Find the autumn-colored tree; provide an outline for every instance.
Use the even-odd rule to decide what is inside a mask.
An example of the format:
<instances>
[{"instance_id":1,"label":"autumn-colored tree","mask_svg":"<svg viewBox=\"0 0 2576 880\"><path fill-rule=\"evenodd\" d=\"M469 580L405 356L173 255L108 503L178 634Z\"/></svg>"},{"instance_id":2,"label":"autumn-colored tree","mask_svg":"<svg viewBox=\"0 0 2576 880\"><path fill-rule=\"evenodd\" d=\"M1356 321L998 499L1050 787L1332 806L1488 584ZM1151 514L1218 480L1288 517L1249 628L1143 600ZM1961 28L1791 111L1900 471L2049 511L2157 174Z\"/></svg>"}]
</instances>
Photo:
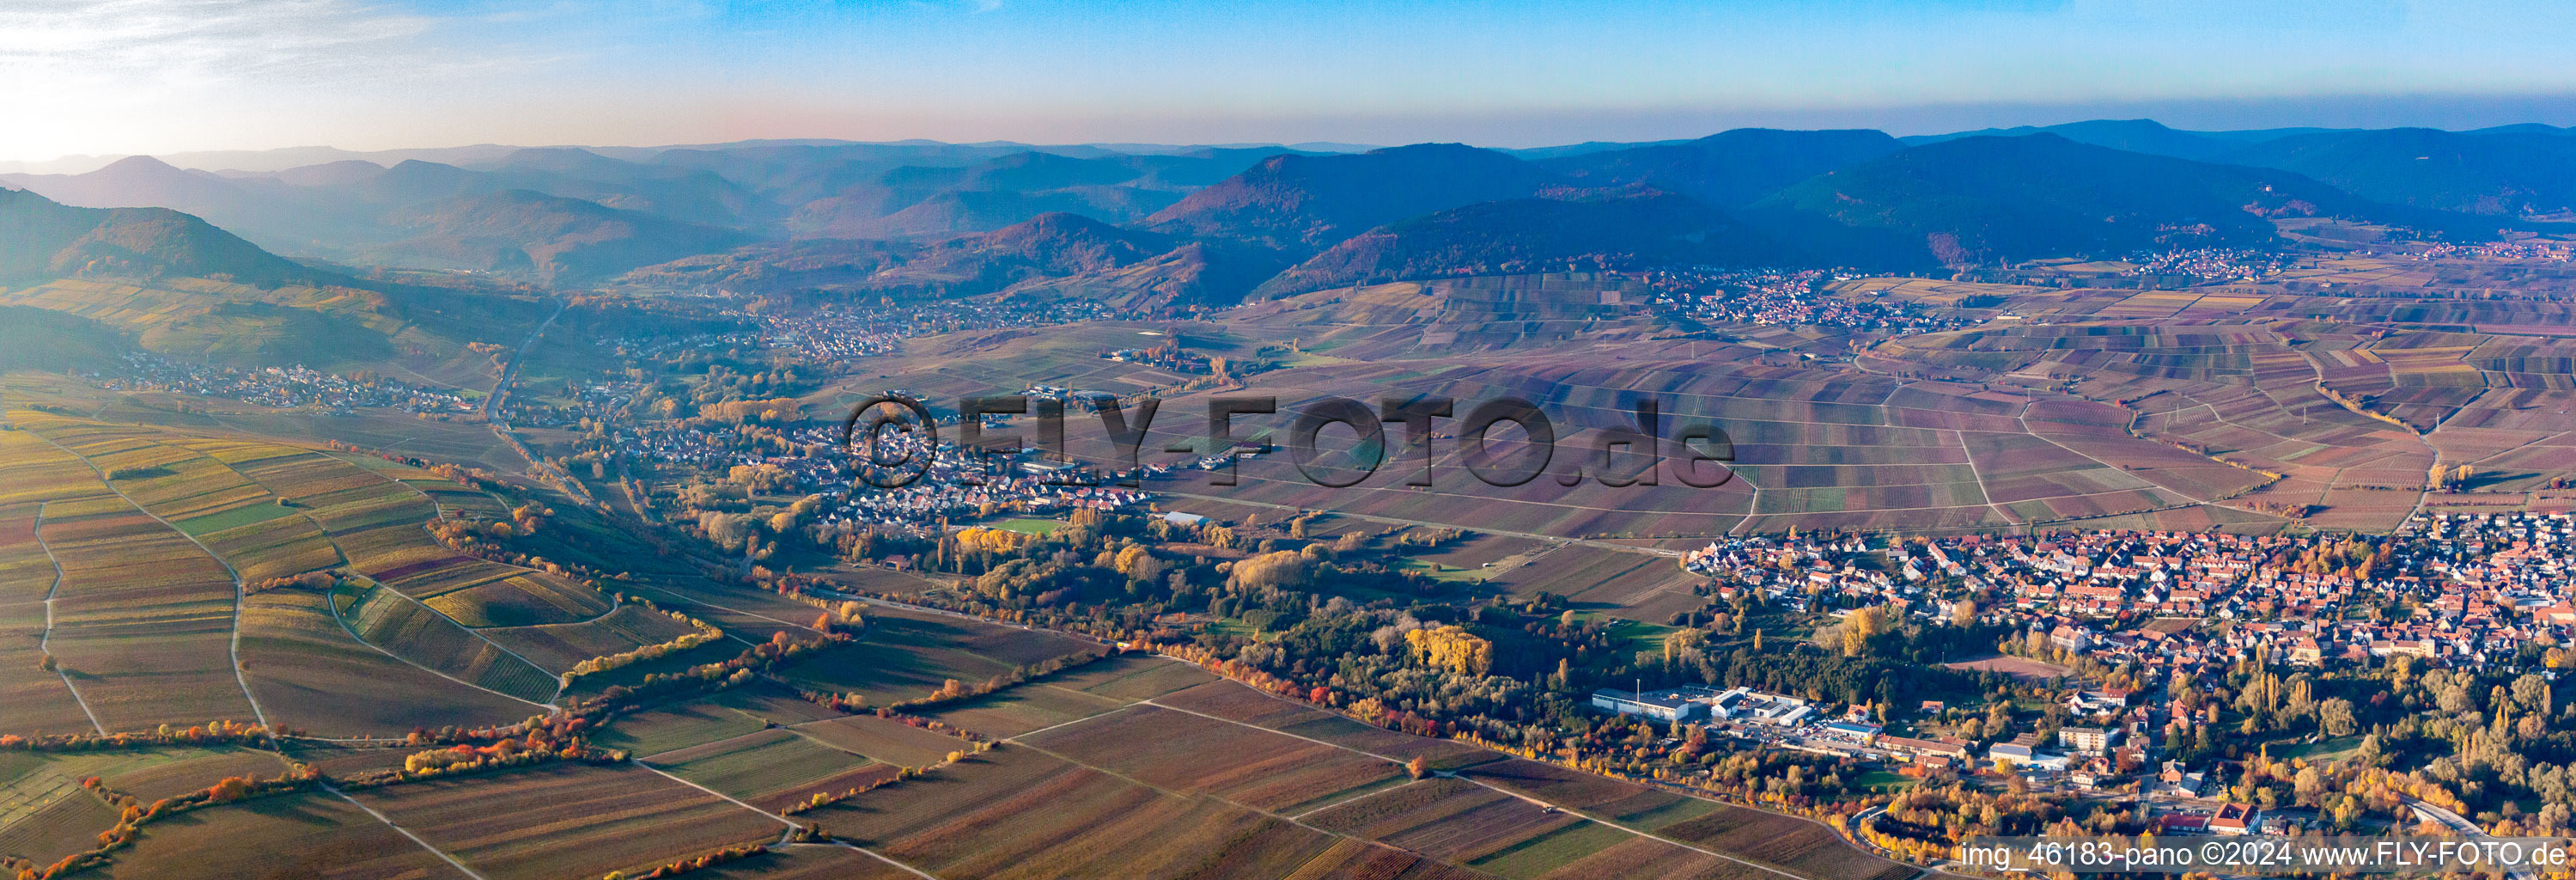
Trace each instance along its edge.
<instances>
[{"instance_id":1,"label":"autumn-colored tree","mask_svg":"<svg viewBox=\"0 0 2576 880\"><path fill-rule=\"evenodd\" d=\"M1456 625L1447 625L1434 629L1420 629L1406 632L1404 637L1413 655L1427 665L1447 669L1469 676L1482 677L1490 667L1492 656L1492 643Z\"/></svg>"},{"instance_id":2,"label":"autumn-colored tree","mask_svg":"<svg viewBox=\"0 0 2576 880\"><path fill-rule=\"evenodd\" d=\"M1411 779L1419 780L1427 778L1432 774L1426 756L1417 755L1410 760L1406 766Z\"/></svg>"},{"instance_id":3,"label":"autumn-colored tree","mask_svg":"<svg viewBox=\"0 0 2576 880\"><path fill-rule=\"evenodd\" d=\"M1287 588L1304 583L1308 576L1309 560L1300 553L1293 551L1275 551L1235 562L1230 571L1229 582L1235 587L1245 589Z\"/></svg>"},{"instance_id":4,"label":"autumn-colored tree","mask_svg":"<svg viewBox=\"0 0 2576 880\"><path fill-rule=\"evenodd\" d=\"M229 803L248 796L252 781L242 777L227 777L208 789L208 797L210 802L218 804Z\"/></svg>"}]
</instances>

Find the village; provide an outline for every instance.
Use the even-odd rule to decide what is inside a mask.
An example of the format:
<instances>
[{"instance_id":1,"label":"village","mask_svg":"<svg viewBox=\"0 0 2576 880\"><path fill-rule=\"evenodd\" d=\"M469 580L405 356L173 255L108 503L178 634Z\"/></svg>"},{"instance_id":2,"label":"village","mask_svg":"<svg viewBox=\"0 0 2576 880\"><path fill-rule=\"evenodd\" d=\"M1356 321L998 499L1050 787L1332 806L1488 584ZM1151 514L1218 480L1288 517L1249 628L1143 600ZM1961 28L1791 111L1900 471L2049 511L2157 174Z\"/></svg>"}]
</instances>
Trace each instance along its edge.
<instances>
[{"instance_id":1,"label":"village","mask_svg":"<svg viewBox=\"0 0 2576 880\"><path fill-rule=\"evenodd\" d=\"M1935 315L1904 302L1857 300L1825 294L1826 285L1867 276L1856 270L1762 268L1735 270L1706 269L1649 273L1646 280L1660 307L1693 321L1761 327L1813 327L1901 336L1959 328L1974 323L1955 315Z\"/></svg>"},{"instance_id":2,"label":"village","mask_svg":"<svg viewBox=\"0 0 2576 880\"><path fill-rule=\"evenodd\" d=\"M333 415L350 415L360 408L384 408L422 416L448 416L474 413L476 405L457 391L426 388L374 375L346 376L298 366L240 369L174 361L148 352L124 353L119 375L92 375L108 390L152 390L224 399L283 409L316 409Z\"/></svg>"},{"instance_id":3,"label":"village","mask_svg":"<svg viewBox=\"0 0 2576 880\"><path fill-rule=\"evenodd\" d=\"M2174 699L2194 682L2221 681L2232 671L2337 669L2455 670L2470 674L2546 676L2569 660L2562 645L2576 637L2576 593L2565 574L2576 566L2576 520L2565 513L2418 514L2397 537L2245 536L2216 533L2101 531L2033 536L1978 536L1886 542L1856 536L1728 537L1683 556L1684 569L1709 577L1713 596L1844 618L1866 612L1921 626L1988 626L2004 633L1995 658L1951 663L1954 668L2006 669L2043 682L2062 699L2036 720L1978 727L1978 707L1927 701L1902 713L1864 704L1832 706L1785 694L1686 683L1594 691L1592 708L1669 725L1677 736L1724 735L1758 745L1891 769L1901 775L1979 778L2146 809L2165 834L2280 834L2316 826L2318 810L2272 800L2271 789L2229 786L2231 760L2206 761L2207 727L2219 718L2220 707ZM2317 712L2319 736L2353 734L2352 705L2329 699ZM2188 761L2176 744L2196 741L2203 763ZM2262 799L2231 800L2249 789Z\"/></svg>"}]
</instances>

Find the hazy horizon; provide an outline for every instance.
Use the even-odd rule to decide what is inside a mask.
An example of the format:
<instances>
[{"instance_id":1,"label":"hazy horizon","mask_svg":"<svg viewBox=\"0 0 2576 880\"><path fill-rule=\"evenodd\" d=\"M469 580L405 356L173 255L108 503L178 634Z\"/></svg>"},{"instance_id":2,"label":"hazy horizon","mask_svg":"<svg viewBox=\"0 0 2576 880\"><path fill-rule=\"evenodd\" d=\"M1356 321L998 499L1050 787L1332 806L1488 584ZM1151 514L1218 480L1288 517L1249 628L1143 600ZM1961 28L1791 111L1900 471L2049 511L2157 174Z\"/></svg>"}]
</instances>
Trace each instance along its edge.
<instances>
[{"instance_id":1,"label":"hazy horizon","mask_svg":"<svg viewBox=\"0 0 2576 880\"><path fill-rule=\"evenodd\" d=\"M2165 105L2169 112L2158 114L2148 105L2101 106L2105 112L2084 116L2080 109L1981 105L1884 108L1874 111L1784 111L1765 117L1710 119L1705 125L1669 124L1666 133L1614 119L1604 132L1642 131L1650 133L1581 135L1567 122L1567 136L1523 141L1482 140L1470 137L1433 137L1368 141L1321 137L1214 140L1163 140L1107 137L1083 140L1052 140L1017 137L964 138L916 137L863 138L797 133L647 142L504 142L413 143L358 147L327 143L295 143L264 146L215 146L147 152L121 151L30 156L0 156L0 168L47 173L83 173L132 156L172 157L324 151L359 154L464 150L480 147L651 150L765 141L824 141L872 144L919 142L961 145L1008 143L1039 147L1103 146L1166 147L1290 146L1380 147L1433 142L1454 142L1495 149L1527 149L1595 142L1643 142L1697 138L1736 128L1827 129L1874 129L1902 137L2101 121L2150 120L2183 131L2231 131L2304 128L2355 129L2419 127L2458 131L2528 123L2576 127L2576 94L2536 96L2422 96L2326 99L2291 102L2205 102ZM1876 114L1892 121L1886 125L1844 119ZM182 165L210 170L277 170L265 168ZM2208 120L2200 125L2178 120Z\"/></svg>"},{"instance_id":2,"label":"hazy horizon","mask_svg":"<svg viewBox=\"0 0 2576 880\"><path fill-rule=\"evenodd\" d=\"M1734 127L1866 127L1901 135L2145 116L2178 128L2395 127L2473 128L2517 122L2576 123L2576 70L2564 66L2557 35L2576 30L2576 9L2532 4L2282 3L2262 5L2059 0L1756 2L1713 8L1656 2L1610 6L1238 3L1219 10L1153 1L1079 5L1028 0L855 4L558 3L531 10L479 2L321 0L132 0L112 5L43 4L0 32L0 82L20 97L0 161L324 145L359 151L455 144L650 145L786 138L1074 143L1461 142L1500 147L1685 138Z\"/></svg>"}]
</instances>

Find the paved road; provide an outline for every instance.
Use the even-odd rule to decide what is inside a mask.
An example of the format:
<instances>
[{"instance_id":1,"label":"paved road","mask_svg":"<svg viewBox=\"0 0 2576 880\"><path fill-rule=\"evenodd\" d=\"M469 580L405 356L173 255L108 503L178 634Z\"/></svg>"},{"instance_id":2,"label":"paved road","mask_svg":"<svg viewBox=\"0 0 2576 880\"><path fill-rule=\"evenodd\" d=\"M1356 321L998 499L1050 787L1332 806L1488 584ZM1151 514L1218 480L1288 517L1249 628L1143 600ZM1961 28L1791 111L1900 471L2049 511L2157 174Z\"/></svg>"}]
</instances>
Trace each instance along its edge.
<instances>
[{"instance_id":1,"label":"paved road","mask_svg":"<svg viewBox=\"0 0 2576 880\"><path fill-rule=\"evenodd\" d=\"M609 513L609 508L593 496L584 485L570 474L546 464L514 435L508 422L499 417L499 409L514 383L521 365L548 328L557 320L569 304L560 302L557 309L530 334L504 368L503 373L482 408L482 414L497 437L529 461L532 471L551 474L557 479L562 491L576 503L593 510Z\"/></svg>"},{"instance_id":2,"label":"paved road","mask_svg":"<svg viewBox=\"0 0 2576 880\"><path fill-rule=\"evenodd\" d=\"M2492 839L2481 827L2452 811L2418 800L2408 798L2403 801L2419 818L2436 822L2472 840L2488 840ZM2509 880L2538 880L2537 872L2527 869L2506 872Z\"/></svg>"}]
</instances>

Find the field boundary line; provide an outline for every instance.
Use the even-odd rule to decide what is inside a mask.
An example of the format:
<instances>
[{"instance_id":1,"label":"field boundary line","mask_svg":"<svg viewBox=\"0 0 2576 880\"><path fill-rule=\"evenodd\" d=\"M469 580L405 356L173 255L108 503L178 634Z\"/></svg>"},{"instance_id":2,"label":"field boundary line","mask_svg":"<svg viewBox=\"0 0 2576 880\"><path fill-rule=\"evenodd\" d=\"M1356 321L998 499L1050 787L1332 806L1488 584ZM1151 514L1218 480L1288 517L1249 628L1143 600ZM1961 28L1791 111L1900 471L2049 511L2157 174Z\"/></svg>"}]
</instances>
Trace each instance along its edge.
<instances>
[{"instance_id":1,"label":"field boundary line","mask_svg":"<svg viewBox=\"0 0 2576 880\"><path fill-rule=\"evenodd\" d=\"M551 711L559 711L559 707L543 703L538 703L476 684L424 665L395 653L366 639L355 631L341 614L335 598L338 591L336 587L325 595L326 604L335 623L356 642L378 651L386 656L464 686ZM375 588L400 593L378 583Z\"/></svg>"},{"instance_id":2,"label":"field boundary line","mask_svg":"<svg viewBox=\"0 0 2576 880\"><path fill-rule=\"evenodd\" d=\"M1815 878L1769 865L1710 850L1638 829L1607 819L1590 815L1574 808L1558 806L1532 796L1509 790L1468 776L1458 775L1456 771L1451 771L1443 778L1456 778L1492 790L1503 795L1521 800L1547 809L1560 810L1568 814L1627 832L1637 836L1657 840L1678 847L1729 861L1796 880L1815 880ZM1393 758L1353 747L1324 741L1248 723L1183 708L1156 703L1149 699L1140 703L1237 725L1325 745L1384 760L1395 761ZM1314 708L1307 706L1303 706L1259 689L1245 686L1247 690L1302 708ZM1725 806L1742 806L1689 795L1681 795L1712 802ZM1375 797L1386 792L1378 792L1346 803L1353 803ZM1505 755L1507 759L1520 757L1509 753L1500 753ZM1812 822L1814 820L1803 817L1792 817ZM1640 786L1652 790L1658 790L1651 786ZM1339 717L1338 713L1325 713ZM1844 845L1849 845L1847 841L1843 841ZM1483 749L1487 751L1497 751L1490 749ZM1895 864L1906 864L1900 861ZM1454 742L1454 740L1440 740ZM1599 774L1585 774L1595 776Z\"/></svg>"},{"instance_id":3,"label":"field boundary line","mask_svg":"<svg viewBox=\"0 0 2576 880\"><path fill-rule=\"evenodd\" d=\"M935 876L869 849L835 838L829 845L850 849L864 854L927 880L939 880Z\"/></svg>"},{"instance_id":4,"label":"field boundary line","mask_svg":"<svg viewBox=\"0 0 2576 880\"><path fill-rule=\"evenodd\" d=\"M723 793L677 776L640 760L634 760L629 762L648 771L684 785L701 791L735 805L754 812L766 818L778 821L792 828L801 827L794 821L778 814L767 811Z\"/></svg>"},{"instance_id":5,"label":"field boundary line","mask_svg":"<svg viewBox=\"0 0 2576 880\"><path fill-rule=\"evenodd\" d=\"M1034 736L1060 728L1101 718L1121 712L1139 705L1145 705L1148 701L1139 701L1107 711L1075 719L1010 737L1005 737L1004 741L1017 742L1026 737Z\"/></svg>"},{"instance_id":6,"label":"field boundary line","mask_svg":"<svg viewBox=\"0 0 2576 880\"><path fill-rule=\"evenodd\" d=\"M543 665L534 662L483 634L477 628L466 626L452 617L398 589L383 584L370 576L369 580L376 583L379 588L385 589L402 596L430 613L445 619L484 643L526 664L540 672L554 676L558 684L556 692L548 702L538 703L513 696L512 698L544 707L552 711L562 711L553 701L561 699L566 690L559 673L553 673ZM443 519L446 515L444 507L437 499L419 488L401 480L388 477L381 473L358 463L348 461L326 451L314 450L329 458L340 461L379 480L398 486L415 494L431 504L435 515ZM354 570L355 564L347 559L345 552L341 551L335 537L306 511L304 515L309 522L313 522L317 529L350 566ZM536 570L521 566L498 563L524 574L537 574ZM457 552L437 542L435 535L431 535L431 543L451 553ZM612 606L609 613L613 613L620 605L612 597ZM265 485L251 479L252 484L266 490ZM480 559L466 554L458 553L460 557ZM422 527L424 533L428 533L428 527L425 523ZM590 619L594 621L607 615L606 614ZM271 497L279 497L272 490ZM247 475L243 475L245 480L251 480ZM576 621L572 623L582 623L591 621ZM335 605L334 614L337 618L337 610ZM344 620L343 628L348 629ZM353 630L352 636L357 637ZM361 636L360 641L365 641Z\"/></svg>"},{"instance_id":7,"label":"field boundary line","mask_svg":"<svg viewBox=\"0 0 2576 880\"><path fill-rule=\"evenodd\" d=\"M40 653L50 658L50 635L55 626L54 612L56 595L66 575L59 560L55 558L42 535L45 502L38 502L35 520L30 527L39 547L56 571L56 578L42 601L46 614L45 625L39 645ZM56 669L71 694L100 735L104 736L108 733L80 693L76 685L56 661Z\"/></svg>"},{"instance_id":8,"label":"field boundary line","mask_svg":"<svg viewBox=\"0 0 2576 880\"><path fill-rule=\"evenodd\" d=\"M1307 810L1288 818L1292 821L1301 821L1305 817L1321 812L1369 800L1379 795L1386 794L1429 781L1428 778L1408 780L1403 784L1349 798L1329 801L1312 809Z\"/></svg>"},{"instance_id":9,"label":"field boundary line","mask_svg":"<svg viewBox=\"0 0 2576 880\"><path fill-rule=\"evenodd\" d=\"M385 825L450 864L469 877L479 880L489 880L489 878L410 831L402 827L378 811L325 781L321 787L355 806Z\"/></svg>"},{"instance_id":10,"label":"field boundary line","mask_svg":"<svg viewBox=\"0 0 2576 880\"><path fill-rule=\"evenodd\" d=\"M549 673L546 667L535 663L485 636L474 628L466 626L418 599L369 577L369 581L377 588L393 594L431 614L437 615L482 642L526 664L537 671L551 675L558 685L552 699L560 699L565 689L559 673ZM512 697L555 712L561 712L561 707L552 702L538 702ZM334 605L334 614L339 613Z\"/></svg>"},{"instance_id":11,"label":"field boundary line","mask_svg":"<svg viewBox=\"0 0 2576 880\"><path fill-rule=\"evenodd\" d=\"M1985 483L1976 463L1974 450L1968 447L1962 434L1956 430L1952 430L1952 436L1959 444L1981 496L1986 500L1985 506L2006 523L2016 528L2024 527L2025 523L2015 521L2012 515L1995 502L1991 490Z\"/></svg>"},{"instance_id":12,"label":"field boundary line","mask_svg":"<svg viewBox=\"0 0 2576 880\"><path fill-rule=\"evenodd\" d=\"M701 791L768 818L782 822L792 831L804 827L793 820L781 815L767 811L723 793L687 780L637 760L630 763L681 784ZM912 873L927 880L939 880L932 875L886 856L837 838L830 838L835 844L859 851Z\"/></svg>"},{"instance_id":13,"label":"field boundary line","mask_svg":"<svg viewBox=\"0 0 2576 880\"><path fill-rule=\"evenodd\" d=\"M1121 780L1170 797L1194 801L1202 798L1236 808L1256 815L1269 817L1331 837L1348 839L1369 845L1430 857L1383 842L1305 823L1293 817L1238 801L1210 792L1191 792L1177 791L1136 778L1121 772L1097 766L1039 746L1014 740L1017 746L1063 762L1067 765ZM1430 860L1447 864L1437 859Z\"/></svg>"},{"instance_id":14,"label":"field boundary line","mask_svg":"<svg viewBox=\"0 0 2576 880\"><path fill-rule=\"evenodd\" d=\"M355 632L340 615L336 603L329 601L330 596L326 594L326 602L336 623L356 641L369 646L388 656L461 684L511 699L554 711L560 709L551 703L538 703L521 698L459 679L395 654L384 648L373 644ZM178 446L160 442L156 440L146 439L142 441L153 445L198 456L223 468L240 478L249 486L267 494L274 500L284 500L284 496L280 495L264 483L242 472L237 468L209 454L183 446ZM306 520L334 551L345 567L355 571L355 564L348 557L345 551L337 542L336 536L332 535L325 526L312 516L311 510L299 504L294 508L296 515ZM446 618L452 623L490 644L494 647L519 659L541 672L547 671L543 666L539 666L483 636L470 627L466 627L450 618ZM422 495L424 499L429 500L436 510L439 506L434 498L406 483L402 483L398 480L388 480ZM345 464L383 480L382 475L368 469L363 466L343 460ZM446 617L443 613L415 599L410 600L431 613ZM247 608L237 609L237 619L234 637L237 646L239 634L239 614ZM388 590L409 599L409 596L389 587L385 587L378 583L379 588ZM557 676L558 683L557 698L561 696L563 689ZM285 448L301 448L282 444L270 444ZM239 576L236 571L235 577L238 585ZM206 548L209 554L214 555L210 548ZM246 606L246 594L242 601ZM229 563L225 563L228 570L231 568ZM247 685L245 679L244 686L247 694ZM369 577L371 583L375 582L373 578ZM219 562L223 561L218 557Z\"/></svg>"},{"instance_id":15,"label":"field boundary line","mask_svg":"<svg viewBox=\"0 0 2576 880\"><path fill-rule=\"evenodd\" d=\"M271 727L249 686L241 665L239 653L240 632L246 605L247 591L238 570L195 536L188 534L135 500L113 484L95 462L41 434L30 431L37 437L57 449L78 459L98 477L99 482L135 509L188 540L219 565L230 575L236 590L235 606L228 648L228 659L246 701L261 727L269 731L270 736L275 736L275 729Z\"/></svg>"},{"instance_id":16,"label":"field boundary line","mask_svg":"<svg viewBox=\"0 0 2576 880\"><path fill-rule=\"evenodd\" d=\"M846 715L789 725L777 725L713 741L664 750L651 755L635 756L630 759L637 762L652 762L666 755L693 749L706 748L756 736L774 731L784 732L828 749L857 757L866 758L875 763L893 764L846 748L833 745L802 733L798 728L808 725L840 720L860 716ZM764 720L730 707L720 707L755 720Z\"/></svg>"},{"instance_id":17,"label":"field boundary line","mask_svg":"<svg viewBox=\"0 0 2576 880\"><path fill-rule=\"evenodd\" d=\"M2022 414L2016 417L2023 426L2027 435L2043 440L2051 445L2095 463L2146 485L2139 489L2119 490L2115 491L2138 491L2145 489L2169 491L2192 502L2191 506L2213 503L2208 499L2197 498L2192 495L2133 474L2117 466L2084 452L2079 451L2058 442L2048 435L2031 429L2027 421L2027 404Z\"/></svg>"}]
</instances>

